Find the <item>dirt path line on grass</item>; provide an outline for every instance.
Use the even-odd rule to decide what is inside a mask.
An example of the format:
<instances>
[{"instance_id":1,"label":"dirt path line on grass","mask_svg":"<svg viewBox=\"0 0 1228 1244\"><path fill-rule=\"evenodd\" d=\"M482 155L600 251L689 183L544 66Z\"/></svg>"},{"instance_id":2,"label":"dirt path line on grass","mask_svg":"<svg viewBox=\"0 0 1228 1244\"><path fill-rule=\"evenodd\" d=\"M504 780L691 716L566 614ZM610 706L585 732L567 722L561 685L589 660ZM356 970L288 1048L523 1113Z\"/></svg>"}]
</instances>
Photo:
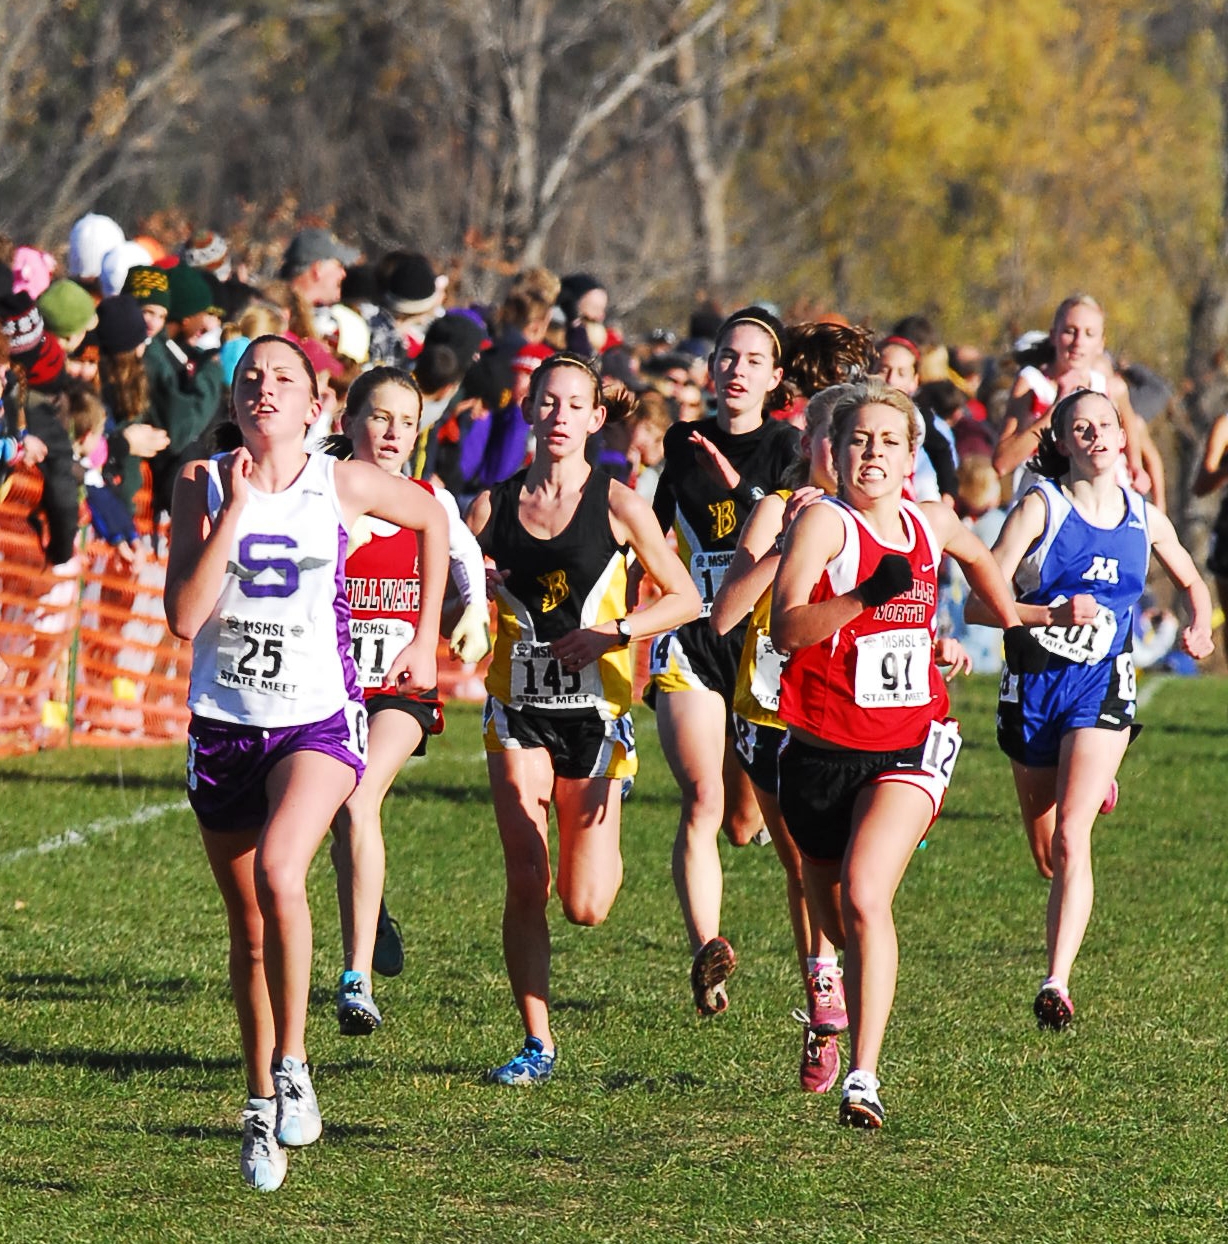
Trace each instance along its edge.
<instances>
[{"instance_id":1,"label":"dirt path line on grass","mask_svg":"<svg viewBox=\"0 0 1228 1244\"><path fill-rule=\"evenodd\" d=\"M124 815L100 818L83 826L66 830L33 846L19 848L0 854L0 866L31 856L46 855L70 847L86 845L92 838L128 827L142 825L173 812L186 811L189 806L186 798L170 802L147 805Z\"/></svg>"}]
</instances>

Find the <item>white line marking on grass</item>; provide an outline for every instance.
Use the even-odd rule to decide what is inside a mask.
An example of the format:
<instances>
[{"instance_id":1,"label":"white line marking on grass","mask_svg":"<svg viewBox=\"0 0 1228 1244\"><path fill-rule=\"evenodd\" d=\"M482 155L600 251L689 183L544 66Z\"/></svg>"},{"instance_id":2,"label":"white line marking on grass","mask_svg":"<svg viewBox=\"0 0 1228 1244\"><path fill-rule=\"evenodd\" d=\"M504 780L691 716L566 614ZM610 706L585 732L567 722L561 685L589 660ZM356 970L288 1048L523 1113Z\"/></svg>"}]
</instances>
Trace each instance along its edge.
<instances>
[{"instance_id":1,"label":"white line marking on grass","mask_svg":"<svg viewBox=\"0 0 1228 1244\"><path fill-rule=\"evenodd\" d=\"M1138 693L1136 709L1140 712L1144 710L1160 690L1174 680L1174 675L1160 674L1148 678Z\"/></svg>"},{"instance_id":2,"label":"white line marking on grass","mask_svg":"<svg viewBox=\"0 0 1228 1244\"><path fill-rule=\"evenodd\" d=\"M101 834L109 833L127 827L135 827L158 819L170 813L187 810L190 806L185 798L172 802L148 805L126 815L100 818L81 827L67 830L33 846L19 848L0 855L0 864L7 864L29 856L42 856L70 847L86 845L89 840Z\"/></svg>"}]
</instances>

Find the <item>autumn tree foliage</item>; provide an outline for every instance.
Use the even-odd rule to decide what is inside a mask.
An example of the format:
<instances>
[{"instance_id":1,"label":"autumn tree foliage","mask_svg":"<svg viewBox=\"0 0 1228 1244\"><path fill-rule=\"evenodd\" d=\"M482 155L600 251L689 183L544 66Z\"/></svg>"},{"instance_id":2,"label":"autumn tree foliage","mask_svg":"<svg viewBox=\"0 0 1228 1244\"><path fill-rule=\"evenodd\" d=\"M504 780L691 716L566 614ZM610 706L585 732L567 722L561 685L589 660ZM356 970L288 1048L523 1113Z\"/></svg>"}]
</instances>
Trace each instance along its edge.
<instances>
[{"instance_id":1,"label":"autumn tree foliage","mask_svg":"<svg viewBox=\"0 0 1228 1244\"><path fill-rule=\"evenodd\" d=\"M1053 307L1070 290L1088 288L1107 306L1112 347L1178 374L1196 337L1204 373L1226 331L1224 189L1225 15L1222 0L1163 6L1131 0L1070 7L1051 0L888 0L865 6L806 0L270 0L190 6L173 0L28 0L0 7L0 230L54 247L79 213L97 207L133 227L157 211L226 231L266 255L301 221L325 221L375 254L398 245L432 253L468 297L491 297L506 273L527 262L598 269L611 286L617 311L634 322L679 322L697 293L827 307L880 325L905 311L927 311L945 334L996 347L1024 328L1045 327Z\"/></svg>"}]
</instances>

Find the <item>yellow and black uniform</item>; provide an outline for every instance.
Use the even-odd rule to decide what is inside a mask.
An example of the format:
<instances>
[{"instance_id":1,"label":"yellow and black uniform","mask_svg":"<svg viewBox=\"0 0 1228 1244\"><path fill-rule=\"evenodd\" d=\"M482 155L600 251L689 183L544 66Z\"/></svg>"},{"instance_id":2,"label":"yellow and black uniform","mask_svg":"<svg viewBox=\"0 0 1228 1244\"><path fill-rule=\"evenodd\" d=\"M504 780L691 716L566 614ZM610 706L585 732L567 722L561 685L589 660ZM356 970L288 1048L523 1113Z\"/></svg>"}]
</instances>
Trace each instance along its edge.
<instances>
[{"instance_id":1,"label":"yellow and black uniform","mask_svg":"<svg viewBox=\"0 0 1228 1244\"><path fill-rule=\"evenodd\" d=\"M654 499L654 510L664 530L674 529L680 557L700 593L703 604L700 618L658 638L651 647L651 694L704 688L717 691L730 705L746 633L745 620L720 637L711 628L708 619L714 598L736 549L740 532L757 500L780 486L785 473L799 458L799 434L791 425L769 418L752 432L735 434L722 430L714 417L700 422L675 424L665 434L663 471ZM696 447L688 438L696 431L723 453L741 479L733 491L712 479L701 466Z\"/></svg>"},{"instance_id":2,"label":"yellow and black uniform","mask_svg":"<svg viewBox=\"0 0 1228 1244\"><path fill-rule=\"evenodd\" d=\"M487 752L536 747L549 749L557 776L618 778L634 775L637 766L630 714L631 662L628 647L612 648L581 670L567 671L552 654L550 644L571 631L624 617L627 610L627 563L629 546L615 541L609 518L610 477L597 471L590 475L571 521L559 535L544 540L526 531L519 518L519 501L526 474L524 470L491 490L487 550L498 569L509 573L497 593L497 627L492 662L486 679L487 699L483 727Z\"/></svg>"},{"instance_id":3,"label":"yellow and black uniform","mask_svg":"<svg viewBox=\"0 0 1228 1244\"><path fill-rule=\"evenodd\" d=\"M757 601L750 615L736 678L732 706L732 717L737 756L744 770L755 786L773 795L777 789L776 756L785 733L785 727L778 715L781 673L786 657L771 645L769 633L772 592L770 586ZM792 495L791 490L778 490L778 494L785 502Z\"/></svg>"}]
</instances>

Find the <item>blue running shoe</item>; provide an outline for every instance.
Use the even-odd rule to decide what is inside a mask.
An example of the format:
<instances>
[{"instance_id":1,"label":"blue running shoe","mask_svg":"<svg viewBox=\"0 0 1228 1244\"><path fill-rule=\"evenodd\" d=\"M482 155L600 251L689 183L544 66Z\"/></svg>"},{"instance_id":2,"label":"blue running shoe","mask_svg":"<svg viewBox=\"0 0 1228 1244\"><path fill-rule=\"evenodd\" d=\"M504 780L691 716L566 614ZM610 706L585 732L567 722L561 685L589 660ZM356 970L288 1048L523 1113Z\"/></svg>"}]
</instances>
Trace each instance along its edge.
<instances>
[{"instance_id":1,"label":"blue running shoe","mask_svg":"<svg viewBox=\"0 0 1228 1244\"><path fill-rule=\"evenodd\" d=\"M361 1036L368 1035L382 1024L382 1016L373 999L370 982L362 972L346 971L341 975L337 995L337 1015L341 1035Z\"/></svg>"},{"instance_id":2,"label":"blue running shoe","mask_svg":"<svg viewBox=\"0 0 1228 1244\"><path fill-rule=\"evenodd\" d=\"M531 1036L526 1038L522 1050L507 1063L490 1071L487 1079L493 1083L508 1086L528 1086L544 1083L550 1079L557 1057L557 1050L547 1053L541 1040Z\"/></svg>"},{"instance_id":3,"label":"blue running shoe","mask_svg":"<svg viewBox=\"0 0 1228 1244\"><path fill-rule=\"evenodd\" d=\"M381 900L372 959L372 967L375 972L386 977L394 977L400 974L404 965L404 948L398 922L390 916L383 900Z\"/></svg>"}]
</instances>

